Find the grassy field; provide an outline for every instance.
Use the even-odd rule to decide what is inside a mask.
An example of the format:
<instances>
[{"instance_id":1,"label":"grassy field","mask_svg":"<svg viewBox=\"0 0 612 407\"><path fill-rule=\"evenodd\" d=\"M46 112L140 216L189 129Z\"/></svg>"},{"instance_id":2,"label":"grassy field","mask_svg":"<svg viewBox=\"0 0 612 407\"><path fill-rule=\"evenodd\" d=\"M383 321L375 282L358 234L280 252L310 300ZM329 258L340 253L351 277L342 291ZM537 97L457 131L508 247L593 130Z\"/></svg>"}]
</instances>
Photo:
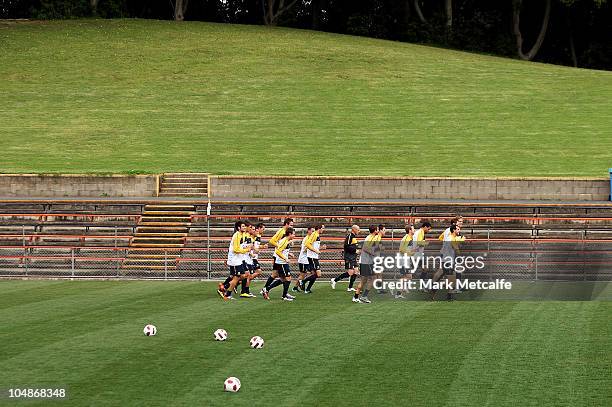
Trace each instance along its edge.
<instances>
[{"instance_id":1,"label":"grassy field","mask_svg":"<svg viewBox=\"0 0 612 407\"><path fill-rule=\"evenodd\" d=\"M316 292L307 297L300 295L294 303L281 302L276 291L270 303L259 298L225 303L215 296L213 283L174 282L0 281L0 388L45 386L68 388L69 399L57 406L152 405L166 406L221 405L244 406L364 405L457 406L585 406L612 405L612 284L603 283L593 301L459 301L455 302L395 301L374 296L372 304L353 304L344 290L331 291L327 284L315 285ZM243 388L236 394L222 392L223 379L231 375L241 378ZM569 292L573 286L566 283L541 283L540 292ZM250 336L261 335L267 342L262 350L252 350L247 346ZM221 327L229 332L229 341L221 343L212 340L212 332ZM159 328L157 337L143 337L142 327L151 322ZM14 405L36 405L26 401Z\"/></svg>"},{"instance_id":2,"label":"grassy field","mask_svg":"<svg viewBox=\"0 0 612 407\"><path fill-rule=\"evenodd\" d=\"M128 20L49 22L0 22L0 138L2 145L0 172L132 172L207 171L219 174L235 173L323 175L607 176L612 148L610 102L612 95L612 73L551 66L386 41L306 31L184 22Z\"/></svg>"}]
</instances>

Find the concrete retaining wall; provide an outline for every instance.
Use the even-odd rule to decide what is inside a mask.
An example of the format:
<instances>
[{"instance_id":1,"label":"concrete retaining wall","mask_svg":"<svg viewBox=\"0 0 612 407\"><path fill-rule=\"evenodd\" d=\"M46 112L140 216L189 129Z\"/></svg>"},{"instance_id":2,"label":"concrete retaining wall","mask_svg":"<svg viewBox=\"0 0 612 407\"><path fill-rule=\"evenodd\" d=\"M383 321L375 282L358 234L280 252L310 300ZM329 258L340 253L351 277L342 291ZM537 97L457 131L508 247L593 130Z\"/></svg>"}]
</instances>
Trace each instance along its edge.
<instances>
[{"instance_id":1,"label":"concrete retaining wall","mask_svg":"<svg viewBox=\"0 0 612 407\"><path fill-rule=\"evenodd\" d=\"M457 199L480 200L537 200L598 201L608 200L610 195L610 181L606 178L578 179L574 178L515 178L511 179L501 178L484 178L480 179L431 177L424 178L396 177L260 177L238 176L211 176L210 194L215 197L274 198L372 199Z\"/></svg>"},{"instance_id":2,"label":"concrete retaining wall","mask_svg":"<svg viewBox=\"0 0 612 407\"><path fill-rule=\"evenodd\" d=\"M431 177L425 178L403 177L285 177L211 176L209 189L212 197L241 198L309 198L336 199L453 199L480 200L520 200L603 201L608 200L610 195L610 181L606 178L579 179L575 178L484 178L480 179ZM0 174L0 197L152 197L156 195L157 175L111 175L105 176L83 175L30 175Z\"/></svg>"},{"instance_id":3,"label":"concrete retaining wall","mask_svg":"<svg viewBox=\"0 0 612 407\"><path fill-rule=\"evenodd\" d=\"M126 197L151 197L156 195L157 185L157 175L111 175L105 176L83 175L40 175L18 174L0 174L0 197Z\"/></svg>"}]
</instances>

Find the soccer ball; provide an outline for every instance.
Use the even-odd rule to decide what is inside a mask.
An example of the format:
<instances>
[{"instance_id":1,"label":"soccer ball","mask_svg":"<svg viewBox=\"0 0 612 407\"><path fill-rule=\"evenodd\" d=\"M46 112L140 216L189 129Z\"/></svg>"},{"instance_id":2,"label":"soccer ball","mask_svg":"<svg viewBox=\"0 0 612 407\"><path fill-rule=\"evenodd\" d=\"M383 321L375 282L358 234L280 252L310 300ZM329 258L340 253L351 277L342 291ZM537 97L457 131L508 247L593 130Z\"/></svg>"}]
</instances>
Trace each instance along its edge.
<instances>
[{"instance_id":1,"label":"soccer ball","mask_svg":"<svg viewBox=\"0 0 612 407\"><path fill-rule=\"evenodd\" d=\"M220 341L224 341L226 340L228 336L227 332L223 329L218 329L214 332L214 336L215 340Z\"/></svg>"},{"instance_id":2,"label":"soccer ball","mask_svg":"<svg viewBox=\"0 0 612 407\"><path fill-rule=\"evenodd\" d=\"M255 349L259 349L263 347L264 345L264 339L259 336L255 336L251 338L250 343L251 348Z\"/></svg>"},{"instance_id":3,"label":"soccer ball","mask_svg":"<svg viewBox=\"0 0 612 407\"><path fill-rule=\"evenodd\" d=\"M154 325L148 324L144 327L143 331L144 335L149 336L155 336L157 332L157 328Z\"/></svg>"},{"instance_id":4,"label":"soccer ball","mask_svg":"<svg viewBox=\"0 0 612 407\"><path fill-rule=\"evenodd\" d=\"M231 392L238 392L241 386L241 383L239 379L235 377L230 377L225 380L224 385L224 391Z\"/></svg>"}]
</instances>

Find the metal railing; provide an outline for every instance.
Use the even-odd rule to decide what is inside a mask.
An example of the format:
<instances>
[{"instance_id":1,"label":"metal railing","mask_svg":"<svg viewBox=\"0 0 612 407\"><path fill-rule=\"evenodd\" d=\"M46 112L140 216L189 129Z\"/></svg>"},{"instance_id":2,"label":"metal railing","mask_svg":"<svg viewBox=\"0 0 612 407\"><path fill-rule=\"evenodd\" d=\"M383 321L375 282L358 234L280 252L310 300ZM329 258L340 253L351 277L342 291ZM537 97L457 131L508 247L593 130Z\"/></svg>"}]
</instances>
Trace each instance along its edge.
<instances>
[{"instance_id":1,"label":"metal railing","mask_svg":"<svg viewBox=\"0 0 612 407\"><path fill-rule=\"evenodd\" d=\"M224 278L227 273L226 259L227 251L225 238L210 238L195 247L171 248L137 248L108 246L48 245L33 245L25 241L20 245L10 245L0 246L0 276L47 277L66 277L70 278L89 277L112 278L212 279ZM489 230L489 238L468 240L461 255L482 256L485 260L485 269L469 271L470 275L483 279L503 278L517 280L599 280L612 281L612 239L541 239L537 238L517 239L492 238ZM324 278L334 276L345 267L339 238L322 238L323 243L327 243L329 248L321 252L321 265ZM402 234L392 228L390 235L384 242L384 255L395 255ZM266 249L259 255L265 276L271 270L272 250ZM436 256L439 252L441 243L434 237L425 251L427 255ZM297 255L300 239L297 239L293 252ZM297 265L293 264L293 271L297 271Z\"/></svg>"}]
</instances>

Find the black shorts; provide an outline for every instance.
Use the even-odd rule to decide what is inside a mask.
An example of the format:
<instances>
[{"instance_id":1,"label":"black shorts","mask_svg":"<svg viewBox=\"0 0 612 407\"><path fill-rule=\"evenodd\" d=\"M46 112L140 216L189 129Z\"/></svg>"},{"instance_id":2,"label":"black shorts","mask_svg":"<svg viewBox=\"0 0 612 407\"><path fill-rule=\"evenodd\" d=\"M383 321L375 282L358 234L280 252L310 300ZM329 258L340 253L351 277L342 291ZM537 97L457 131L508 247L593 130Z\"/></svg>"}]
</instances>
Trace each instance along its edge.
<instances>
[{"instance_id":1,"label":"black shorts","mask_svg":"<svg viewBox=\"0 0 612 407\"><path fill-rule=\"evenodd\" d=\"M309 264L306 264L298 263L299 271L301 273L306 273L310 271L310 268Z\"/></svg>"},{"instance_id":2,"label":"black shorts","mask_svg":"<svg viewBox=\"0 0 612 407\"><path fill-rule=\"evenodd\" d=\"M274 261L273 263L273 267L271 268L275 271L279 271L282 270L282 265L279 264Z\"/></svg>"},{"instance_id":3,"label":"black shorts","mask_svg":"<svg viewBox=\"0 0 612 407\"><path fill-rule=\"evenodd\" d=\"M315 258L312 258L308 257L309 266L309 270L311 271L315 271L320 270L320 268L319 259Z\"/></svg>"},{"instance_id":4,"label":"black shorts","mask_svg":"<svg viewBox=\"0 0 612 407\"><path fill-rule=\"evenodd\" d=\"M373 276L373 264L359 264L360 275L363 277L366 277Z\"/></svg>"},{"instance_id":5,"label":"black shorts","mask_svg":"<svg viewBox=\"0 0 612 407\"><path fill-rule=\"evenodd\" d=\"M261 270L261 266L257 259L253 259L252 271L253 270Z\"/></svg>"},{"instance_id":6,"label":"black shorts","mask_svg":"<svg viewBox=\"0 0 612 407\"><path fill-rule=\"evenodd\" d=\"M290 272L291 272L289 264L281 264L275 263L274 266L279 267L274 269L278 271L279 277L290 277Z\"/></svg>"},{"instance_id":7,"label":"black shorts","mask_svg":"<svg viewBox=\"0 0 612 407\"><path fill-rule=\"evenodd\" d=\"M345 269L348 270L357 267L357 255L355 254L346 254L344 255Z\"/></svg>"},{"instance_id":8,"label":"black shorts","mask_svg":"<svg viewBox=\"0 0 612 407\"><path fill-rule=\"evenodd\" d=\"M245 269L244 268L244 264L236 266L229 266L230 276L239 276L243 274Z\"/></svg>"}]
</instances>

